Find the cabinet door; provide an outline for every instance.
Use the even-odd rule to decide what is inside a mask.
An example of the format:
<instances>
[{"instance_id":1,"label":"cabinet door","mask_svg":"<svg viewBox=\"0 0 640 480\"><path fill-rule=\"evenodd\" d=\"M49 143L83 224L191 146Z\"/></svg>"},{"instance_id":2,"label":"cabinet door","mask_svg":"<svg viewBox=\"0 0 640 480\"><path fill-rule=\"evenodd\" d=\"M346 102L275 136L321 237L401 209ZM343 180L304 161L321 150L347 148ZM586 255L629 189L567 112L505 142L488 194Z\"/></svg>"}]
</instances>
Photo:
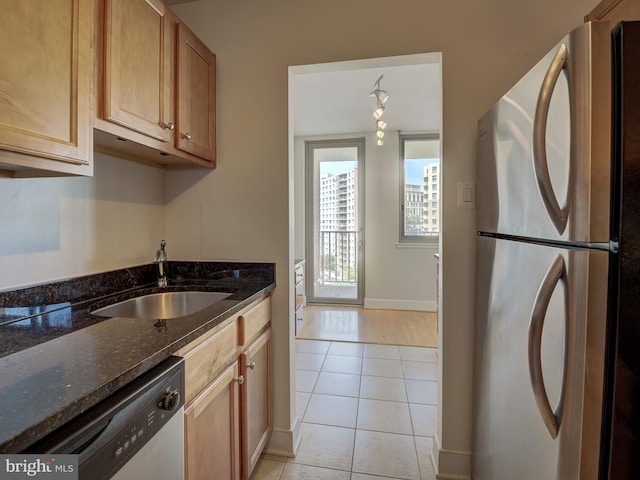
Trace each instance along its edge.
<instances>
[{"instance_id":1,"label":"cabinet door","mask_svg":"<svg viewBox=\"0 0 640 480\"><path fill-rule=\"evenodd\" d=\"M248 479L256 465L272 431L271 380L271 328L269 327L240 355L240 370L245 380L241 387L242 424L242 480Z\"/></svg>"},{"instance_id":2,"label":"cabinet door","mask_svg":"<svg viewBox=\"0 0 640 480\"><path fill-rule=\"evenodd\" d=\"M176 148L213 162L215 161L216 147L216 101L215 68L216 56L185 26L180 22L177 33L177 81L177 117Z\"/></svg>"},{"instance_id":3,"label":"cabinet door","mask_svg":"<svg viewBox=\"0 0 640 480\"><path fill-rule=\"evenodd\" d=\"M624 20L640 20L640 4L635 0L603 0L585 17L585 21L604 20L609 20L612 26L618 22Z\"/></svg>"},{"instance_id":4,"label":"cabinet door","mask_svg":"<svg viewBox=\"0 0 640 480\"><path fill-rule=\"evenodd\" d=\"M161 141L169 141L171 137L171 76L172 34L164 3L158 0L105 0L104 21L104 73L101 105L103 118Z\"/></svg>"},{"instance_id":5,"label":"cabinet door","mask_svg":"<svg viewBox=\"0 0 640 480\"><path fill-rule=\"evenodd\" d=\"M225 370L185 408L185 480L209 480L213 478L223 480L238 480L240 476L239 428L238 365L237 360Z\"/></svg>"},{"instance_id":6,"label":"cabinet door","mask_svg":"<svg viewBox=\"0 0 640 480\"><path fill-rule=\"evenodd\" d=\"M76 173L91 174L92 142L90 120L91 79L94 55L91 39L94 9L92 0L52 0L44 2L33 0L3 0L2 5L2 27L0 33L0 163Z\"/></svg>"}]
</instances>

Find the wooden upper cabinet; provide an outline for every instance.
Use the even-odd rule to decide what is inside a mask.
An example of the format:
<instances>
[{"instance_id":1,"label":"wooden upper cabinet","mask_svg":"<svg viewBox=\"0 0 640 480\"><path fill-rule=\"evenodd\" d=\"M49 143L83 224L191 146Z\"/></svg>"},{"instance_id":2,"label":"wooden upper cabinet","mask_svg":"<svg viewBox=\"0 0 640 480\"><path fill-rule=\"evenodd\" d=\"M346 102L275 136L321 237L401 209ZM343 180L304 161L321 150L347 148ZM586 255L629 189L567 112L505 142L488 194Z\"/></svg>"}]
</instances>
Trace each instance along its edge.
<instances>
[{"instance_id":1,"label":"wooden upper cabinet","mask_svg":"<svg viewBox=\"0 0 640 480\"><path fill-rule=\"evenodd\" d=\"M0 35L0 169L16 171L16 175L29 175L34 171L69 174L92 175L91 85L94 53L92 40L94 9L93 0L49 0L45 2L33 0L3 0L2 5L3 22Z\"/></svg>"},{"instance_id":2,"label":"wooden upper cabinet","mask_svg":"<svg viewBox=\"0 0 640 480\"><path fill-rule=\"evenodd\" d=\"M177 37L177 101L176 105L177 119L176 147L181 150L211 161L215 161L216 145L216 86L215 82L216 74L216 57L184 24L178 24Z\"/></svg>"},{"instance_id":3,"label":"wooden upper cabinet","mask_svg":"<svg viewBox=\"0 0 640 480\"><path fill-rule=\"evenodd\" d=\"M161 0L101 0L101 13L98 17L100 53L96 75L98 87L95 141L96 151L169 168L199 165L210 168L215 166L216 143L215 76L215 56L176 16Z\"/></svg>"},{"instance_id":4,"label":"wooden upper cabinet","mask_svg":"<svg viewBox=\"0 0 640 480\"><path fill-rule=\"evenodd\" d=\"M613 26L620 21L625 20L640 20L640 0L603 0L585 17L585 21L602 20L609 20Z\"/></svg>"},{"instance_id":5,"label":"wooden upper cabinet","mask_svg":"<svg viewBox=\"0 0 640 480\"><path fill-rule=\"evenodd\" d=\"M104 55L103 118L158 140L167 142L171 140L171 89L171 54L172 44L171 24L167 18L165 4L156 0L106 0L104 14Z\"/></svg>"}]
</instances>

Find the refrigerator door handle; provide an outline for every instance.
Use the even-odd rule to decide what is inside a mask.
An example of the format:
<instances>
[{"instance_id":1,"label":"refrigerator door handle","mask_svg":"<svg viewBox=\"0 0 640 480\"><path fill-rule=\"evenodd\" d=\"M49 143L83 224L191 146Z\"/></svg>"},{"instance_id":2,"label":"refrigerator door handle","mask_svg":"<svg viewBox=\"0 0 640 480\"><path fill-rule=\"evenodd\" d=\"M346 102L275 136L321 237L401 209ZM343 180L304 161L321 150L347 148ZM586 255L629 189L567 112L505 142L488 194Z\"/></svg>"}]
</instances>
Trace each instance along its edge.
<instances>
[{"instance_id":1,"label":"refrigerator door handle","mask_svg":"<svg viewBox=\"0 0 640 480\"><path fill-rule=\"evenodd\" d=\"M544 423L552 438L557 437L561 422L561 412L565 388L566 348L565 352L565 365L563 365L563 377L560 397L555 413L551 407L544 383L541 354L542 335L547 308L558 282L562 281L566 288L567 278L565 264L563 256L559 254L546 274L540 287L532 310L528 336L528 359L531 384L538 409ZM568 328L568 315L565 315L565 336ZM567 300L565 287L565 307Z\"/></svg>"},{"instance_id":2,"label":"refrigerator door handle","mask_svg":"<svg viewBox=\"0 0 640 480\"><path fill-rule=\"evenodd\" d=\"M553 58L543 80L537 100L533 123L532 142L534 170L541 197L548 214L558 232L562 234L566 227L568 216L568 205L560 207L551 182L548 168L546 146L546 128L551 98L558 79L562 71L568 68L568 47L562 42Z\"/></svg>"}]
</instances>

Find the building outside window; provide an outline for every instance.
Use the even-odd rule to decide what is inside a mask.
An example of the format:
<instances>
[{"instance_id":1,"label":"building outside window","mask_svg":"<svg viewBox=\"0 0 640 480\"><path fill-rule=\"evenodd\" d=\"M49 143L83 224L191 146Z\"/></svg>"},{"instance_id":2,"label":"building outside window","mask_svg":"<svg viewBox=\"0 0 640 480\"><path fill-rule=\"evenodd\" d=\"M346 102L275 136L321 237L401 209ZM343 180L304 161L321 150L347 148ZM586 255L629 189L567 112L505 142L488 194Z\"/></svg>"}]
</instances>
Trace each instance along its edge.
<instances>
[{"instance_id":1,"label":"building outside window","mask_svg":"<svg viewBox=\"0 0 640 480\"><path fill-rule=\"evenodd\" d=\"M327 173L321 177L320 194L320 231L323 232L322 253L326 263L325 267L329 270L337 268L352 270L348 272L341 272L341 277L349 279L355 279L355 271L357 251L356 239L357 223L356 205L357 185L357 166L340 173ZM326 219L327 215L331 219Z\"/></svg>"},{"instance_id":2,"label":"building outside window","mask_svg":"<svg viewBox=\"0 0 640 480\"><path fill-rule=\"evenodd\" d=\"M400 243L420 243L437 241L439 233L439 210L440 150L440 140L438 134L420 135L400 135L400 193Z\"/></svg>"}]
</instances>

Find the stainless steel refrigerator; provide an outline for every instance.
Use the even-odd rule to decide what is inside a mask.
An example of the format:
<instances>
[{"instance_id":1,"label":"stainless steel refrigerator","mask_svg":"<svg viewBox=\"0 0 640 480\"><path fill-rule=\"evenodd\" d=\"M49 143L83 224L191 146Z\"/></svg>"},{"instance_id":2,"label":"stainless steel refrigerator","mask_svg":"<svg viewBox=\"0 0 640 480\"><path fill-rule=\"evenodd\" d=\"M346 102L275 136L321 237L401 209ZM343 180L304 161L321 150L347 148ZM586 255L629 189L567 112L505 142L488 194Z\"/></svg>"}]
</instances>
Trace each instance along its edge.
<instances>
[{"instance_id":1,"label":"stainless steel refrigerator","mask_svg":"<svg viewBox=\"0 0 640 480\"><path fill-rule=\"evenodd\" d=\"M477 193L478 217L475 340L474 433L472 472L474 480L567 480L640 478L640 192L640 22L622 22L612 32L610 23L594 22L580 27L568 34L483 116L478 123Z\"/></svg>"}]
</instances>

